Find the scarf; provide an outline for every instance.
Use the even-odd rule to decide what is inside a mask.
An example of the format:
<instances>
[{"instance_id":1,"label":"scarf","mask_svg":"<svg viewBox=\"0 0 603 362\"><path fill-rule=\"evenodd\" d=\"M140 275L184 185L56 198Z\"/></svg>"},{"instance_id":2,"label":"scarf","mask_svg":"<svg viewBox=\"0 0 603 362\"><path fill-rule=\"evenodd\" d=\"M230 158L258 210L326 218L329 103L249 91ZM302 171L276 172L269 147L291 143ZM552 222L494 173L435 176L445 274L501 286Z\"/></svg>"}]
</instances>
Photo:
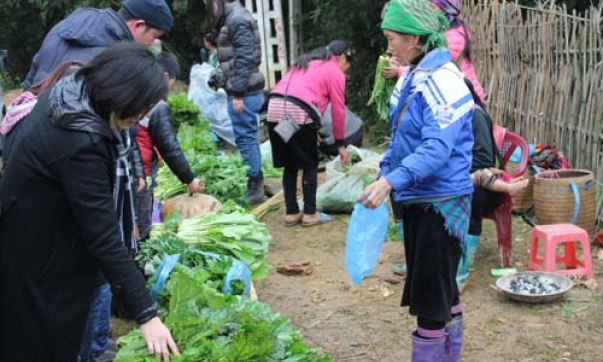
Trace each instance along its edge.
<instances>
[{"instance_id":1,"label":"scarf","mask_svg":"<svg viewBox=\"0 0 603 362\"><path fill-rule=\"evenodd\" d=\"M451 22L455 19L460 18L461 13L462 9L462 5L460 0L428 0L432 3L439 7L444 12L447 19Z\"/></svg>"},{"instance_id":2,"label":"scarf","mask_svg":"<svg viewBox=\"0 0 603 362\"><path fill-rule=\"evenodd\" d=\"M34 107L37 102L37 96L30 92L24 92L12 101L3 120L0 124L0 134L6 135L22 120L32 111Z\"/></svg>"},{"instance_id":3,"label":"scarf","mask_svg":"<svg viewBox=\"0 0 603 362\"><path fill-rule=\"evenodd\" d=\"M114 196L115 207L117 211L120 235L122 240L129 250L135 254L138 252L138 241L135 235L135 215L133 185L134 181L131 170L130 155L132 151L132 142L128 131L119 131L113 127L111 129L114 136L117 141L116 150L117 148L116 174Z\"/></svg>"},{"instance_id":4,"label":"scarf","mask_svg":"<svg viewBox=\"0 0 603 362\"><path fill-rule=\"evenodd\" d=\"M426 36L427 40L423 46L423 51L432 48L446 46L447 42L443 32L449 27L449 23L443 12L437 10L426 0L392 0L386 12L381 25L381 29L394 31L398 33L422 36Z\"/></svg>"}]
</instances>

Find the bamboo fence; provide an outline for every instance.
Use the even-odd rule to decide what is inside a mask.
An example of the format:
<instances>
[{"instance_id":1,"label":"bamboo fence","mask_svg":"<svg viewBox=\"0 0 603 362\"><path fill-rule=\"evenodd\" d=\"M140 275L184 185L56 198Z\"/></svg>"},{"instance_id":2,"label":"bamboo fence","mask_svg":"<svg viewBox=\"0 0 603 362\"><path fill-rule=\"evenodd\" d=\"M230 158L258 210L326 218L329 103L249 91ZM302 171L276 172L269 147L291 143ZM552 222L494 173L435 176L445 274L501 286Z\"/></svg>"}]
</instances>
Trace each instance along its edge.
<instances>
[{"instance_id":1,"label":"bamboo fence","mask_svg":"<svg viewBox=\"0 0 603 362\"><path fill-rule=\"evenodd\" d=\"M568 159L573 168L592 170L600 181L603 171L601 165L603 158L603 39L601 35L601 10L593 7L585 14L567 14L566 9L555 5L554 1L537 9L523 7L508 1L481 1L479 5L472 0L464 0L463 14L472 32L472 56L478 75L488 95L488 109L495 122L519 134L530 143L540 143L556 146Z\"/></svg>"}]
</instances>

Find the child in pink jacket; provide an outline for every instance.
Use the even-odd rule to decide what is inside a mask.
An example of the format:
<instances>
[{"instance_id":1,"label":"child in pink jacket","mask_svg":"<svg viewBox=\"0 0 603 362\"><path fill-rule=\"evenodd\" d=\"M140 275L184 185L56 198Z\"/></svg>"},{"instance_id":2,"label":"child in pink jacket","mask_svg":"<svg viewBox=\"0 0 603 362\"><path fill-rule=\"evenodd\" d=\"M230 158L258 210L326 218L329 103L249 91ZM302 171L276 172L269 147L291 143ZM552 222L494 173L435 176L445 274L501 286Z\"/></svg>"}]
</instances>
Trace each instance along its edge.
<instances>
[{"instance_id":1,"label":"child in pink jacket","mask_svg":"<svg viewBox=\"0 0 603 362\"><path fill-rule=\"evenodd\" d=\"M485 92L478 79L471 57L471 37L466 23L461 16L462 5L460 0L428 0L442 10L450 22L450 28L444 33L448 43L448 48L451 52L452 58L457 64L466 77L472 84L476 93L482 102L485 101Z\"/></svg>"}]
</instances>

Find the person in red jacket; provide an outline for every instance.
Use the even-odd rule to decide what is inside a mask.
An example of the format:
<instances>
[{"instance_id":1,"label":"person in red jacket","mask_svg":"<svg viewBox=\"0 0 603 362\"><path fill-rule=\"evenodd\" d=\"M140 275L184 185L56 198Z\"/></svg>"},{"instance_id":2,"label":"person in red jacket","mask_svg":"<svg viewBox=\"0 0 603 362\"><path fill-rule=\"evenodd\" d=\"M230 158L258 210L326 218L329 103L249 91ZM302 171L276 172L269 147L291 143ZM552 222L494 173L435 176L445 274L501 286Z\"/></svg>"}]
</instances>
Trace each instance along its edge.
<instances>
[{"instance_id":1,"label":"person in red jacket","mask_svg":"<svg viewBox=\"0 0 603 362\"><path fill-rule=\"evenodd\" d=\"M147 187L137 194L135 202L138 229L141 241L148 238L152 225L153 189L156 185L154 179L157 173L158 161L161 157L170 169L182 183L186 184L190 193L204 192L205 186L204 181L195 177L182 151L176 136L169 107L166 102L160 101L147 116L143 118L134 131L136 141L140 150L145 175L147 179ZM169 79L170 87L174 84L180 75L180 67L176 58L172 53L162 52L157 55L158 62L164 67L166 75Z\"/></svg>"}]
</instances>

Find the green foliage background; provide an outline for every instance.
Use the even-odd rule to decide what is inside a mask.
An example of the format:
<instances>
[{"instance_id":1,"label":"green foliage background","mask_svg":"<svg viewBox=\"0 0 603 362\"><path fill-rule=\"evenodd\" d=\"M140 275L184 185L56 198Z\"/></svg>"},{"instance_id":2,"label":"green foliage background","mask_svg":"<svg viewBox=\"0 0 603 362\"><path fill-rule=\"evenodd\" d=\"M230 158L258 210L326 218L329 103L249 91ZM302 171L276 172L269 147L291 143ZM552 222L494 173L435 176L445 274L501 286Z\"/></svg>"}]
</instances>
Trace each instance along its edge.
<instances>
[{"instance_id":1,"label":"green foliage background","mask_svg":"<svg viewBox=\"0 0 603 362\"><path fill-rule=\"evenodd\" d=\"M374 70L378 56L386 50L386 42L379 29L381 8L387 0L303 0L303 16L301 20L304 33L304 48L308 50L325 45L335 39L344 39L351 44L355 52L352 67L348 74L347 99L349 107L360 114L369 128L369 135L384 135L388 133L385 122L377 122L376 114L365 106L372 88ZM78 7L118 8L122 0L0 0L0 49L9 49L9 73L0 75L0 82L4 82L5 88L13 88L23 79L29 68L31 59L41 43L46 32L54 25ZM204 26L204 0L166 0L172 9L175 17L175 26L164 43L166 48L172 51L179 57L184 74L182 79L187 79L190 67L198 55L198 50L201 46ZM574 10L583 11L591 5L591 0L557 0L558 4L565 3L568 7L568 11ZM524 5L533 6L536 0L519 0ZM592 0L594 4L598 4L600 0ZM285 9L287 1L283 1Z\"/></svg>"}]
</instances>

